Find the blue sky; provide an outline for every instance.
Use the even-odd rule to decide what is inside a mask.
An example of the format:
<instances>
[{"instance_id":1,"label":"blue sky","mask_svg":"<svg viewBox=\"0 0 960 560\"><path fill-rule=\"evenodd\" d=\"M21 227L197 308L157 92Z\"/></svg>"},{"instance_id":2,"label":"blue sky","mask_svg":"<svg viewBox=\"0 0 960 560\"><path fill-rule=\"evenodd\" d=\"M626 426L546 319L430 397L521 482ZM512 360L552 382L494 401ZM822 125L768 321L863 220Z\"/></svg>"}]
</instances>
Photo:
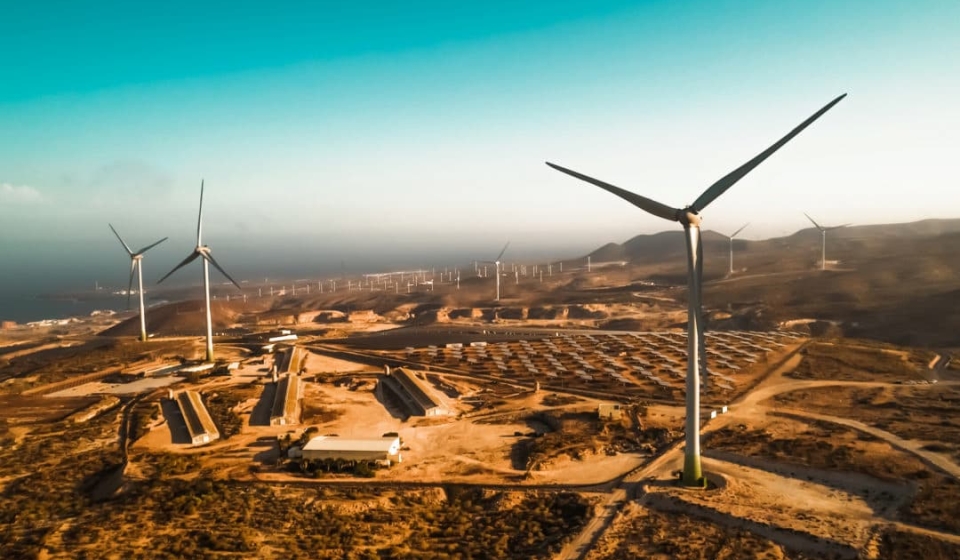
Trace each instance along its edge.
<instances>
[{"instance_id":1,"label":"blue sky","mask_svg":"<svg viewBox=\"0 0 960 560\"><path fill-rule=\"evenodd\" d=\"M850 96L704 212L704 227L731 231L749 220L748 239L786 234L807 226L801 210L827 223L874 223L960 216L955 154L960 141L959 3L955 2L592 2L365 2L279 2L164 3L149 7L128 3L25 2L5 6L0 31L0 258L19 265L0 274L0 283L48 273L57 259L117 266L122 280L124 257L105 224L112 222L134 246L171 236L153 258L156 277L190 251L200 179L206 179L205 239L228 269L259 276L259 270L302 260L320 269L383 255L462 262L496 252L508 238L516 255L575 256L606 242L674 227L542 165L548 159L675 206L691 202L707 185L759 152L839 93Z\"/></svg>"}]
</instances>

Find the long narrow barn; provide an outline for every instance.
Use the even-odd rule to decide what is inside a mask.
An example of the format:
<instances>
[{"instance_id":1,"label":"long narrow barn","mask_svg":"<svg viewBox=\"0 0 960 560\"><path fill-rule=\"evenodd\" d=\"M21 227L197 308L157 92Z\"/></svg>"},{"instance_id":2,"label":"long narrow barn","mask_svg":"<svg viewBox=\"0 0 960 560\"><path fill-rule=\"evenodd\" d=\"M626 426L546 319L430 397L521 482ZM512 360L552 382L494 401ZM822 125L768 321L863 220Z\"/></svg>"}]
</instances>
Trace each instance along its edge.
<instances>
[{"instance_id":1,"label":"long narrow barn","mask_svg":"<svg viewBox=\"0 0 960 560\"><path fill-rule=\"evenodd\" d=\"M182 416L185 422L193 445L202 445L219 439L220 435L216 426L202 401L200 394L194 391L188 390L180 393L176 399Z\"/></svg>"}]
</instances>

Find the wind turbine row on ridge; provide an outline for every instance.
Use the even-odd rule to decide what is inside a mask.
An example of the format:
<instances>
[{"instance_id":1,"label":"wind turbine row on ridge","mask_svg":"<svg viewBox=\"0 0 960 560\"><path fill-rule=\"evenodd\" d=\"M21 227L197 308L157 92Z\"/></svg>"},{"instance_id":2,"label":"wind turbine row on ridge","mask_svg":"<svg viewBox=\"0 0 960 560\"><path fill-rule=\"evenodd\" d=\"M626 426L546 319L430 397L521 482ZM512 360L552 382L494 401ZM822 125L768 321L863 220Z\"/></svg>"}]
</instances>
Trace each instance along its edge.
<instances>
[{"instance_id":1,"label":"wind turbine row on ridge","mask_svg":"<svg viewBox=\"0 0 960 560\"><path fill-rule=\"evenodd\" d=\"M704 356L704 334L701 311L702 261L702 248L700 232L700 212L756 167L806 128L844 98L845 93L834 99L771 146L709 187L690 205L683 208L675 208L661 203L553 163L546 162L550 167L605 190L620 197L648 213L666 220L679 222L685 232L688 268L688 307L686 396L685 451L682 481L685 485L700 486L704 484L700 455L700 383L701 365L701 360Z\"/></svg>"}]
</instances>

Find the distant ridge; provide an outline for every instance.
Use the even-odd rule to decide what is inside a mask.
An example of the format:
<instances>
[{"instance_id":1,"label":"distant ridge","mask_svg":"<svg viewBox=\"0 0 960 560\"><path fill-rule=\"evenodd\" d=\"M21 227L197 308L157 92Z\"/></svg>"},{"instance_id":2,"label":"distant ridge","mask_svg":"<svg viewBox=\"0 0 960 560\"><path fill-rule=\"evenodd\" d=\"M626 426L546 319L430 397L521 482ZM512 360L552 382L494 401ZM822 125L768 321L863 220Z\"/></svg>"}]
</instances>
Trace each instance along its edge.
<instances>
[{"instance_id":1,"label":"distant ridge","mask_svg":"<svg viewBox=\"0 0 960 560\"><path fill-rule=\"evenodd\" d=\"M940 236L948 236L960 233L960 219L929 219L915 222L852 226L831 232L831 243L828 253L828 260L846 260L868 256L874 251L882 251L891 242L914 242ZM784 267L794 263L801 267L819 259L819 245L820 233L810 226L787 236L759 240L735 239L734 246L740 266L751 268L764 263L780 262ZM660 233L638 235L622 243L607 243L588 254L593 262L626 261L638 265L683 265L685 247L682 231L665 231ZM714 231L706 230L702 234L707 274L720 257L728 255L729 243L726 237ZM754 257L760 255L766 256L758 263ZM564 262L576 263L579 259Z\"/></svg>"},{"instance_id":2,"label":"distant ridge","mask_svg":"<svg viewBox=\"0 0 960 560\"><path fill-rule=\"evenodd\" d=\"M657 233L637 235L622 243L610 242L583 256L590 256L595 262L618 260L627 260L639 264L654 262L684 254L683 232L678 231L665 231ZM926 219L920 221L889 224L856 225L834 231L831 235L831 239L856 239L861 240L898 238L903 239L929 237L960 232L960 219ZM758 240L734 239L735 247L754 245L764 245L777 246L790 245L795 240L808 238L819 239L819 232L813 227L801 229L791 235ZM727 250L728 242L726 237L712 230L703 230L704 252Z\"/></svg>"}]
</instances>

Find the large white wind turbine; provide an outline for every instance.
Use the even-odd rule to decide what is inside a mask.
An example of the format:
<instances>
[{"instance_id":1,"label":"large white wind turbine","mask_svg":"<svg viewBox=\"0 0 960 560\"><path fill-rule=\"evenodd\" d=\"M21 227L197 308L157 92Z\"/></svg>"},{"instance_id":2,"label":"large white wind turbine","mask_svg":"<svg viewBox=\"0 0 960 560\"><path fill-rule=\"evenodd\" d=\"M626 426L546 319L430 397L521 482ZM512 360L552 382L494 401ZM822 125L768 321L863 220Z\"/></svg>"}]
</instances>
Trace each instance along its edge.
<instances>
[{"instance_id":1,"label":"large white wind turbine","mask_svg":"<svg viewBox=\"0 0 960 560\"><path fill-rule=\"evenodd\" d=\"M500 260L507 249L509 245L509 240L503 248L500 253L494 261L477 261L483 263L487 263L494 264L496 269L496 301L500 301L500 293L501 271L501 260Z\"/></svg>"},{"instance_id":2,"label":"large white wind turbine","mask_svg":"<svg viewBox=\"0 0 960 560\"><path fill-rule=\"evenodd\" d=\"M208 247L202 244L202 208L204 184L202 180L201 185L200 208L198 217L197 240L196 248L184 260L158 281L158 284L162 282L176 271L199 257L203 259L203 279L205 294L206 328L206 361L213 361L214 357L213 351L212 324L210 301L209 274L208 262L215 267L240 290L241 286L217 263Z\"/></svg>"},{"instance_id":3,"label":"large white wind turbine","mask_svg":"<svg viewBox=\"0 0 960 560\"><path fill-rule=\"evenodd\" d=\"M736 236L744 229L749 225L749 223L744 225L729 236L722 234L720 234L728 238L729 242L729 275L732 275L734 273L733 262L733 241Z\"/></svg>"},{"instance_id":4,"label":"large white wind turbine","mask_svg":"<svg viewBox=\"0 0 960 560\"><path fill-rule=\"evenodd\" d=\"M143 290L142 271L142 261L144 253L169 238L166 237L135 252L132 251L112 225L108 224L111 229L128 254L131 260L130 275L127 294L128 298L127 306L129 310L133 282L135 271L138 278L139 309L141 332L140 337L141 341L147 341L147 336L145 322L145 310Z\"/></svg>"},{"instance_id":5,"label":"large white wind turbine","mask_svg":"<svg viewBox=\"0 0 960 560\"><path fill-rule=\"evenodd\" d=\"M822 247L821 270L825 270L826 263L825 254L826 233L829 231L846 227L850 225L849 223L837 226L832 226L828 227L820 225L805 213L804 214L808 219L820 232L822 236Z\"/></svg>"},{"instance_id":6,"label":"large white wind turbine","mask_svg":"<svg viewBox=\"0 0 960 560\"><path fill-rule=\"evenodd\" d=\"M705 190L691 205L684 208L674 208L593 178L548 162L549 166L608 191L624 199L641 209L660 218L679 222L685 230L688 264L688 337L686 388L685 456L682 480L685 485L703 485L700 455L700 362L703 356L704 336L701 313L702 253L700 234L700 212L743 177L844 98L845 94L833 100L763 152L725 176Z\"/></svg>"}]
</instances>

